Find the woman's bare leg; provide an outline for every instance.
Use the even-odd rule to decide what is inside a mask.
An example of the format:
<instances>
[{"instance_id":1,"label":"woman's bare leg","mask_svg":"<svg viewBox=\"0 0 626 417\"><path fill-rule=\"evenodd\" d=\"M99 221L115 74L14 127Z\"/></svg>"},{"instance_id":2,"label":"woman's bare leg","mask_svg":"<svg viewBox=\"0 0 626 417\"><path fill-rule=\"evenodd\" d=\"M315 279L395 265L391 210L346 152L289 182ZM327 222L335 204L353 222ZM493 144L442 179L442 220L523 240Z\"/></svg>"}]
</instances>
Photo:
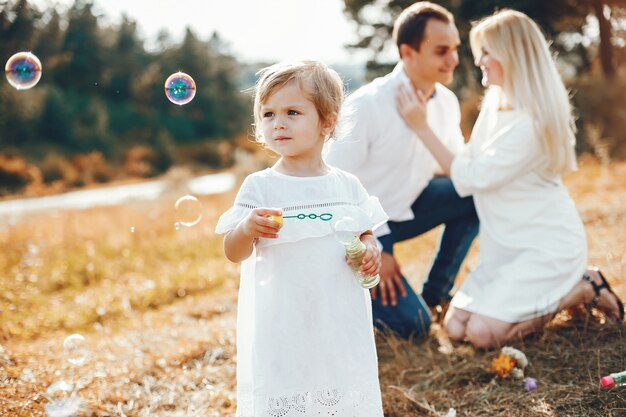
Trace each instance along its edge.
<instances>
[{"instance_id":1,"label":"woman's bare leg","mask_svg":"<svg viewBox=\"0 0 626 417\"><path fill-rule=\"evenodd\" d=\"M450 326L447 326L448 314L444 323L447 330L456 331L462 325L466 336L473 345L478 348L494 348L506 343L520 339L528 335L541 330L554 316L558 312L564 309L578 305L590 303L595 294L592 285L581 278L580 282L561 300L555 312L540 317L517 323L509 323L489 317L456 309L464 314L459 317L450 317ZM605 289L600 291L599 303L597 307L611 318L619 320L619 307L615 296ZM591 269L586 272L593 278L595 283L600 285L602 281L597 271ZM454 340L460 340L455 337L451 336Z\"/></svg>"},{"instance_id":2,"label":"woman's bare leg","mask_svg":"<svg viewBox=\"0 0 626 417\"><path fill-rule=\"evenodd\" d=\"M585 280L581 279L576 285L561 301L557 310L558 311L581 304L589 304L595 295L592 285ZM619 306L616 297L605 288L600 291L600 296L597 307L610 318L615 320L619 320ZM603 282L597 270L593 269L589 269L585 272L593 278L594 282L599 285Z\"/></svg>"},{"instance_id":3,"label":"woman's bare leg","mask_svg":"<svg viewBox=\"0 0 626 417\"><path fill-rule=\"evenodd\" d=\"M461 341L465 339L466 335L466 326L471 314L470 312L450 306L444 318L443 325L449 337L453 340L457 341Z\"/></svg>"},{"instance_id":4,"label":"woman's bare leg","mask_svg":"<svg viewBox=\"0 0 626 417\"><path fill-rule=\"evenodd\" d=\"M477 348L488 349L498 347L507 342L507 336L510 330L515 324L499 320L479 314L472 314L467 323L466 332L468 340Z\"/></svg>"}]
</instances>

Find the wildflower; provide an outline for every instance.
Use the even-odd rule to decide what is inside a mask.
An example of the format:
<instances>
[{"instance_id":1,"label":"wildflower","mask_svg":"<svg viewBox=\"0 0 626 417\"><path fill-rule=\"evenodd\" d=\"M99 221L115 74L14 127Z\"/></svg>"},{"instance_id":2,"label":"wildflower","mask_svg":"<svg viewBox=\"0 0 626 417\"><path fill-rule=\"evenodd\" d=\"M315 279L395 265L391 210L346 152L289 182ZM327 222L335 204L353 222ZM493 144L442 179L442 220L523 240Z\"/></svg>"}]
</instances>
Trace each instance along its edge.
<instances>
[{"instance_id":1,"label":"wildflower","mask_svg":"<svg viewBox=\"0 0 626 417\"><path fill-rule=\"evenodd\" d=\"M524 376L523 370L528 365L528 361L524 353L517 349L508 346L502 348L498 356L493 359L490 366L486 369L489 371L504 379L511 377L514 379L522 379Z\"/></svg>"},{"instance_id":2,"label":"wildflower","mask_svg":"<svg viewBox=\"0 0 626 417\"><path fill-rule=\"evenodd\" d=\"M526 391L530 392L534 391L537 387L537 382L535 378L533 378L529 377L524 380L525 386Z\"/></svg>"},{"instance_id":3,"label":"wildflower","mask_svg":"<svg viewBox=\"0 0 626 417\"><path fill-rule=\"evenodd\" d=\"M509 376L509 372L515 367L516 363L514 359L508 356L501 352L498 356L493 359L490 366L486 369L494 373L501 378L505 379Z\"/></svg>"}]
</instances>

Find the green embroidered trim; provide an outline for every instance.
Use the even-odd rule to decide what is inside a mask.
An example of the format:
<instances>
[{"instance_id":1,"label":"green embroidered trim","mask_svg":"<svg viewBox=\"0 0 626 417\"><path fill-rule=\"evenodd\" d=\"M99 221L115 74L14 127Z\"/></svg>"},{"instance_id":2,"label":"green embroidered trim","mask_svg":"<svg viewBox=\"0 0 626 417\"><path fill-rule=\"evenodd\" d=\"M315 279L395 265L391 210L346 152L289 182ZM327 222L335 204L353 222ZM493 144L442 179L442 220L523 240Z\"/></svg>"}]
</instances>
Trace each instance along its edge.
<instances>
[{"instance_id":1,"label":"green embroidered trim","mask_svg":"<svg viewBox=\"0 0 626 417\"><path fill-rule=\"evenodd\" d=\"M318 218L323 221L327 221L332 220L333 216L331 213L313 214L315 213L307 214L300 213L300 214L292 216L283 216L283 218L296 218L300 220L309 219L318 219Z\"/></svg>"}]
</instances>

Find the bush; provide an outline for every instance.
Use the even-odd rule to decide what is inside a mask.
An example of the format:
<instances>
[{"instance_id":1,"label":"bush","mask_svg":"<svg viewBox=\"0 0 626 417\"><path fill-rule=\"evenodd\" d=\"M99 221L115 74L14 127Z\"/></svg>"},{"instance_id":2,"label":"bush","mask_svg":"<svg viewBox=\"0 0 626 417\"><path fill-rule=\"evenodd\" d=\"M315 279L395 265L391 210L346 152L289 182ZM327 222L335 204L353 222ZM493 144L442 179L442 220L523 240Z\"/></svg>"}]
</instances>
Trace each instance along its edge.
<instances>
[{"instance_id":1,"label":"bush","mask_svg":"<svg viewBox=\"0 0 626 417\"><path fill-rule=\"evenodd\" d=\"M215 141L215 140L194 144L179 147L179 154L185 162L192 161L198 164L204 165L211 168L218 169L226 168L232 166L234 162L234 155L233 146L231 142L224 140Z\"/></svg>"},{"instance_id":2,"label":"bush","mask_svg":"<svg viewBox=\"0 0 626 417\"><path fill-rule=\"evenodd\" d=\"M88 184L96 182L101 183L109 181L115 177L114 170L109 165L103 156L101 152L94 151L87 154L74 156L72 159L72 165L77 169L80 174L81 179L84 184Z\"/></svg>"},{"instance_id":3,"label":"bush","mask_svg":"<svg viewBox=\"0 0 626 417\"><path fill-rule=\"evenodd\" d=\"M24 190L31 182L38 181L41 179L41 174L37 168L29 163L21 157L8 155L0 154L0 196L18 193Z\"/></svg>"},{"instance_id":4,"label":"bush","mask_svg":"<svg viewBox=\"0 0 626 417\"><path fill-rule=\"evenodd\" d=\"M44 183L49 184L56 182L62 182L71 185L78 183L79 179L79 172L66 158L56 153L49 153L44 159L39 166L42 174Z\"/></svg>"},{"instance_id":5,"label":"bush","mask_svg":"<svg viewBox=\"0 0 626 417\"><path fill-rule=\"evenodd\" d=\"M125 174L132 177L153 177L166 171L172 164L171 155L162 147L153 148L148 146L141 145L131 147L125 154L123 169Z\"/></svg>"}]
</instances>

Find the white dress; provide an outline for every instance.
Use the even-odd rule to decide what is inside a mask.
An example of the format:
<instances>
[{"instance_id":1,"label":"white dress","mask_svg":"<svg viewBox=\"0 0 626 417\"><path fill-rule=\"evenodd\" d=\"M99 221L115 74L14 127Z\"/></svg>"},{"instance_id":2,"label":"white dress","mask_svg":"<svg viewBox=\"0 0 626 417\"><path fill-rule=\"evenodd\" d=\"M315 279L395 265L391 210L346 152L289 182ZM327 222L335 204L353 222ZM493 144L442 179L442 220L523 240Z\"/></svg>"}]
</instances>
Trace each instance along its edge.
<instances>
[{"instance_id":1,"label":"white dress","mask_svg":"<svg viewBox=\"0 0 626 417\"><path fill-rule=\"evenodd\" d=\"M305 417L309 416L364 417L383 417L369 292L361 287L345 261L345 250L333 234L333 223L347 215L354 218L362 231L374 228L387 221L387 217L377 199L368 195L355 176L332 167L329 174L313 177L292 177L268 168L248 176L243 183L233 206L221 216L215 230L221 234L233 229L254 207L283 208L284 222L277 239L259 239L251 256L242 263L238 305L237 336L237 417Z\"/></svg>"},{"instance_id":2,"label":"white dress","mask_svg":"<svg viewBox=\"0 0 626 417\"><path fill-rule=\"evenodd\" d=\"M507 322L516 323L555 312L559 302L580 280L587 265L587 248L584 227L573 202L559 175L547 172L545 151L530 116L520 111L482 110L465 151L452 161L451 178L458 193L462 196L472 195L480 221L480 263L462 283L452 301L452 306Z\"/></svg>"}]
</instances>

